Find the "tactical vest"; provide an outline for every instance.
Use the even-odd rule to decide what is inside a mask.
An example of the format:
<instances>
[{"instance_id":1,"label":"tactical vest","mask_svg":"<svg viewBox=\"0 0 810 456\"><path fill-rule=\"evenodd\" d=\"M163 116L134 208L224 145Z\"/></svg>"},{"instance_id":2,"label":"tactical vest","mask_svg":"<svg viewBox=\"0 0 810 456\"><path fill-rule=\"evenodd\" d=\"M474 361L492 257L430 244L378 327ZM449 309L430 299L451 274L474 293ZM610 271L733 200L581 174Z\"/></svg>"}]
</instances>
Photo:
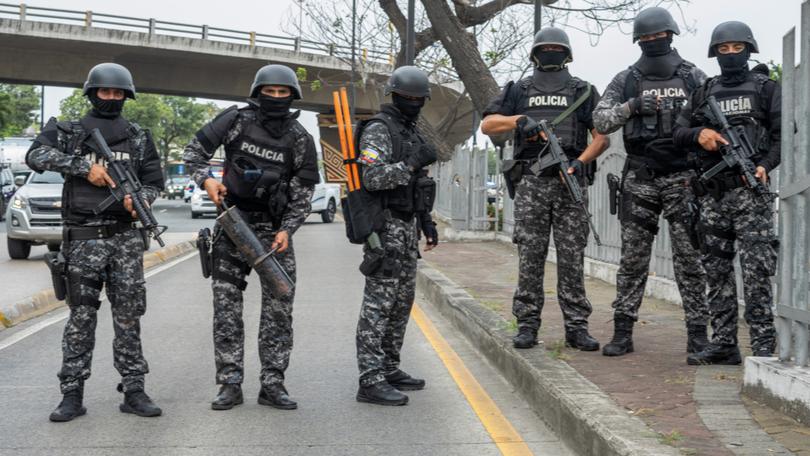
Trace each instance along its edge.
<instances>
[{"instance_id":1,"label":"tactical vest","mask_svg":"<svg viewBox=\"0 0 810 456\"><path fill-rule=\"evenodd\" d=\"M390 190L371 192L375 195L381 197L383 208L407 214L432 210L433 197L435 192L435 184L432 179L417 171L407 185L402 185ZM401 115L392 108L383 105L383 110L360 125L358 131L358 143L363 128L372 122L378 121L385 124L391 137L392 147L392 163L404 162L408 157L417 152L422 145L426 142L413 126L407 125Z\"/></svg>"},{"instance_id":2,"label":"tactical vest","mask_svg":"<svg viewBox=\"0 0 810 456\"><path fill-rule=\"evenodd\" d=\"M521 80L519 86L523 90L519 104L518 115L526 115L538 121L545 119L549 122L555 119L576 101L578 91L586 84L578 78L571 77L565 87L555 92L543 91L537 88L532 77ZM582 151L587 147L586 128L581 128L578 119L577 112L573 112L555 127L554 131L558 138L563 149L570 158L577 158ZM538 157L542 147L539 142L532 143L523 141L516 136L515 143L518 147L514 158L523 159L534 159Z\"/></svg>"},{"instance_id":3,"label":"tactical vest","mask_svg":"<svg viewBox=\"0 0 810 456\"><path fill-rule=\"evenodd\" d=\"M245 108L239 111L237 122L241 123L241 134L225 146L226 159L224 165L223 184L229 189L225 200L245 211L269 213L279 219L287 201L287 189L293 173L294 150L296 135L294 130L290 129L281 137L275 138L261 124L253 108Z\"/></svg>"},{"instance_id":4,"label":"tactical vest","mask_svg":"<svg viewBox=\"0 0 810 456\"><path fill-rule=\"evenodd\" d=\"M109 133L104 134L105 139L118 160L129 160L133 174L137 175L145 152L142 146L135 145L135 140L141 133L141 128L120 117L112 120L100 119L87 116L79 121L57 123L57 128L67 136L66 149L67 153L82 157L91 163L106 166L106 161L101 157L97 157L90 147L85 142L93 128L100 128L103 132L112 130L114 134L110 137ZM86 179L68 175L63 186L62 218L69 222L80 224L97 217L114 218L124 222L132 221L132 215L125 210L122 202L115 202L99 215L95 214L94 210L111 195L109 188L95 186ZM115 122L111 129L108 122Z\"/></svg>"},{"instance_id":5,"label":"tactical vest","mask_svg":"<svg viewBox=\"0 0 810 456\"><path fill-rule=\"evenodd\" d=\"M769 77L752 71L746 81L739 85L731 87L725 87L720 83L718 78L713 78L707 81L705 86L701 88L700 99L695 101L697 106L695 114L700 125L709 126L719 131L721 127L713 117L706 101L709 96L714 96L730 125L743 128L753 147L761 153L751 159L756 162L769 151L770 141L768 129L763 126L768 117L766 106L767 101L763 99L763 86ZM716 153L708 153L701 149L699 157L703 166L719 162L720 156Z\"/></svg>"},{"instance_id":6,"label":"tactical vest","mask_svg":"<svg viewBox=\"0 0 810 456\"><path fill-rule=\"evenodd\" d=\"M661 98L658 112L648 116L635 115L625 124L623 134L628 154L642 160L652 169L672 172L688 168L685 155L676 149L672 140L672 132L682 108L687 101L691 93L696 87L696 82L690 74L695 65L685 61L680 64L669 79L654 78L643 75L636 66L631 66L625 83L624 98L627 100L645 95Z\"/></svg>"}]
</instances>

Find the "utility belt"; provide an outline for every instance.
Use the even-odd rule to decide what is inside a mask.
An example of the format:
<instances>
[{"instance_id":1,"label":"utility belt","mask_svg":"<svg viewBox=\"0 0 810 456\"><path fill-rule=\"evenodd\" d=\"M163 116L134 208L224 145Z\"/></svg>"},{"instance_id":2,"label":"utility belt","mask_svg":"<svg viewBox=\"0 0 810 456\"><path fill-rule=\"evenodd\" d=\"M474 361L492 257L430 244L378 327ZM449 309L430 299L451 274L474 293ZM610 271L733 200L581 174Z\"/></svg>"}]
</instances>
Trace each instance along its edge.
<instances>
[{"instance_id":1,"label":"utility belt","mask_svg":"<svg viewBox=\"0 0 810 456\"><path fill-rule=\"evenodd\" d=\"M666 170L652 166L648 162L643 159L634 157L632 155L628 155L625 164L625 176L628 171L634 171L636 179L646 181L651 181L660 177L665 177L683 171L682 169Z\"/></svg>"},{"instance_id":2,"label":"utility belt","mask_svg":"<svg viewBox=\"0 0 810 456\"><path fill-rule=\"evenodd\" d=\"M119 222L111 224L95 226L67 226L63 228L63 239L68 242L73 241L100 239L109 239L117 234L126 232L137 229L133 222Z\"/></svg>"},{"instance_id":3,"label":"utility belt","mask_svg":"<svg viewBox=\"0 0 810 456\"><path fill-rule=\"evenodd\" d=\"M405 222L411 222L414 220L415 214L414 212L407 212L391 209L387 209L387 210L392 218L398 219Z\"/></svg>"},{"instance_id":4,"label":"utility belt","mask_svg":"<svg viewBox=\"0 0 810 456\"><path fill-rule=\"evenodd\" d=\"M701 197L710 195L716 200L720 200L726 192L738 188L745 186L741 176L734 174L721 174L705 181L698 176L691 180L691 186L696 196Z\"/></svg>"}]
</instances>

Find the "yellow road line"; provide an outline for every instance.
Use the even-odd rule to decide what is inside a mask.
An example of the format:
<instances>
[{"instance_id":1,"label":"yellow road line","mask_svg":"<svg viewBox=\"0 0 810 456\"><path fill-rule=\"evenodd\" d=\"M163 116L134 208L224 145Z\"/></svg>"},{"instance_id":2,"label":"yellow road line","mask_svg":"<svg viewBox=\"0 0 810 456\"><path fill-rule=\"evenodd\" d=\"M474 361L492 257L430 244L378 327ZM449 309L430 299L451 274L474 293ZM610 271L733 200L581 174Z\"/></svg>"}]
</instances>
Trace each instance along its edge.
<instances>
[{"instance_id":1,"label":"yellow road line","mask_svg":"<svg viewBox=\"0 0 810 456\"><path fill-rule=\"evenodd\" d=\"M9 327L13 326L12 325L11 321L7 319L7 318L1 311L0 314L0 325L2 325L8 328Z\"/></svg>"},{"instance_id":2,"label":"yellow road line","mask_svg":"<svg viewBox=\"0 0 810 456\"><path fill-rule=\"evenodd\" d=\"M414 304L412 312L412 317L441 360L485 428L504 456L532 456L533 454L520 435L468 369L460 358L434 326L431 321L418 305Z\"/></svg>"}]
</instances>

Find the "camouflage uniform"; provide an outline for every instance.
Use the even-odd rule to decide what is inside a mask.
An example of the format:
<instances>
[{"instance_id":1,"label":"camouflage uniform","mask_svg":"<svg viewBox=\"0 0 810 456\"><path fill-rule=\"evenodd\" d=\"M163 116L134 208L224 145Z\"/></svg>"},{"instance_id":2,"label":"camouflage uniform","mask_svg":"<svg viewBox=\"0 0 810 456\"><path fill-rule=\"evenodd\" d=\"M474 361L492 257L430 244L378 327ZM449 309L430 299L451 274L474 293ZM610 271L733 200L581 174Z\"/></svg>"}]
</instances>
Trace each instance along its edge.
<instances>
[{"instance_id":1,"label":"camouflage uniform","mask_svg":"<svg viewBox=\"0 0 810 456\"><path fill-rule=\"evenodd\" d=\"M242 317L244 280L250 269L245 259L218 224L214 229L212 281L214 313L214 326L213 330L217 384L241 384L244 379L244 326ZM292 319L294 291L285 296L274 296L268 283L261 281L262 296L259 332L259 355L262 368L260 378L262 386L282 384L293 344ZM311 210L311 200L315 184L292 175L287 192L288 202L283 214L279 227L275 229L272 222L248 222L251 228L269 251L275 236L280 230L289 233L289 247L285 252L277 254L278 261L294 283L296 279L296 267L292 236L303 224ZM312 138L296 120L290 120L288 132L295 135L293 162L294 174L304 168L313 168L317 174L317 155ZM218 144L209 152L200 142L198 134L185 149L184 159L190 166L193 180L201 186L210 175L209 162ZM245 122L235 121L222 137L221 144L226 147L242 135Z\"/></svg>"},{"instance_id":2,"label":"camouflage uniform","mask_svg":"<svg viewBox=\"0 0 810 456\"><path fill-rule=\"evenodd\" d=\"M414 299L418 249L417 227L414 221L405 221L389 216L380 235L386 259L381 268L366 278L364 294L356 335L357 358L360 375L360 386L365 387L384 381L386 376L397 371L400 361L400 352ZM361 163L363 163L363 185L370 191L385 190L408 184L412 175L406 164L401 162L391 164L393 152L392 140L386 125L381 122L372 122L364 129L360 138Z\"/></svg>"},{"instance_id":3,"label":"camouflage uniform","mask_svg":"<svg viewBox=\"0 0 810 456\"><path fill-rule=\"evenodd\" d=\"M688 204L695 197L688 185L695 172L687 169L686 154L675 149L675 160L678 166L661 163L657 165L667 170L650 176L640 176L638 172L626 171L623 181L623 202L621 222L622 232L622 255L617 278L617 297L613 304L615 315L622 315L636 322L647 280L653 242L658 230L658 221L661 213L669 221L675 278L682 299L687 325L706 325L708 310L705 297L706 281L705 273L699 265L699 254L690 243L687 230ZM633 77L629 69L621 72L612 80L593 113L594 124L600 133L606 134L616 131L633 119L625 92L626 79ZM693 67L689 71L689 77L698 84L707 78L700 69ZM674 148L670 140L661 138L652 140L649 144L658 141L661 149Z\"/></svg>"},{"instance_id":4,"label":"camouflage uniform","mask_svg":"<svg viewBox=\"0 0 810 456\"><path fill-rule=\"evenodd\" d=\"M558 298L567 331L583 328L587 328L592 308L585 294L584 281L584 250L587 244L589 229L587 218L580 206L574 203L565 186L558 177L524 176L516 190L515 201L515 226L513 240L517 245L519 256L519 276L517 288L515 292L512 311L521 327L539 328L544 300L543 277L551 232L553 227L558 266ZM587 205L587 187L582 179L583 195Z\"/></svg>"},{"instance_id":5,"label":"camouflage uniform","mask_svg":"<svg viewBox=\"0 0 810 456\"><path fill-rule=\"evenodd\" d=\"M774 227L774 202L768 198L759 198L747 187L740 186L736 188L725 189L716 197L710 194L701 197L700 224L699 229L703 243L702 261L708 276L708 295L713 332L712 343L718 346L737 346L738 301L733 262L736 241L741 267L745 306L745 319L748 324L753 351L771 354L776 343L772 309L773 301L771 278L776 272L778 245ZM706 112L705 98L711 93L717 97L723 110L723 99L750 98L754 112L740 110L725 113L732 125L753 117L758 119L759 131L746 129L752 142L764 137L763 142L753 144L757 151L752 161L770 173L781 163L781 89L778 83L767 78L767 68L748 72L744 83L737 82L727 87L722 84L722 76L709 80L697 91L679 117L674 136L677 145L695 148L704 172L720 161L720 152L708 152L699 147L698 138L700 131L707 126L719 131ZM740 181L736 170L726 170L717 177Z\"/></svg>"},{"instance_id":6,"label":"camouflage uniform","mask_svg":"<svg viewBox=\"0 0 810 456\"><path fill-rule=\"evenodd\" d=\"M514 202L515 222L513 241L518 246L519 260L519 275L517 287L514 294L512 311L520 328L527 328L536 332L541 324L541 314L544 303L544 270L552 228L557 255L558 281L558 299L567 333L587 328L592 307L586 296L584 284L584 253L589 234L589 227L587 217L580 206L574 203L568 191L554 169L539 176L525 174L516 187ZM524 92L518 88L522 85L533 85L548 73L536 71L534 77L508 84L486 109L484 115L499 114L507 116L525 114L537 120L551 121L584 93L584 82L570 76L566 69L554 73L553 77L566 76L570 78L566 86L576 87L567 98L567 102L555 110L547 109L534 114L525 108L533 89ZM567 141L565 151L569 159L576 159L587 146L587 133L594 128L591 113L600 98L595 88L591 87L591 96L568 118L577 124L575 138L567 137L561 140ZM587 206L587 187L583 176L579 176L585 202ZM561 123L556 133L561 134L560 127L569 127L567 119ZM523 159L519 150L515 158Z\"/></svg>"},{"instance_id":7,"label":"camouflage uniform","mask_svg":"<svg viewBox=\"0 0 810 456\"><path fill-rule=\"evenodd\" d=\"M111 305L115 335L113 343L114 366L122 376L123 392L143 391L144 387L144 375L150 371L142 353L139 321L146 309L146 297L143 264L144 241L140 230L130 229L107 238L86 240L63 240L62 251L68 261L68 276L78 278L70 284L67 298L70 311L62 342L63 362L59 377L63 394L81 387L91 373L92 352L95 344L95 332L102 285L106 285L106 293ZM69 150L74 134L57 128L55 119L51 119L35 142L27 156L27 162L33 170L50 170L75 178L86 178L92 163L84 155L85 149ZM136 173L143 185L143 193L150 204L157 198L163 186L160 160L153 143L147 132L132 124L134 133L129 140L135 154L128 157L131 163L137 164ZM119 224L119 219L103 214L87 218L78 224L66 220L67 228ZM69 204L63 201L63 208Z\"/></svg>"}]
</instances>

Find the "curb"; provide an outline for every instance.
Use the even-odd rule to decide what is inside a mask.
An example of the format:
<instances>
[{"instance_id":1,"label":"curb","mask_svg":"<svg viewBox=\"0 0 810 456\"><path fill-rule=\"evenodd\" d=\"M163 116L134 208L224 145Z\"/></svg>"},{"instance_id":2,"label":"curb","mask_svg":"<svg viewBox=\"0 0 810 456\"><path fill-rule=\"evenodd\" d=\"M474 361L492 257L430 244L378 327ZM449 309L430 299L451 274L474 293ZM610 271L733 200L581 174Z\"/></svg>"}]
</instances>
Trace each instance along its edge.
<instances>
[{"instance_id":1,"label":"curb","mask_svg":"<svg viewBox=\"0 0 810 456\"><path fill-rule=\"evenodd\" d=\"M644 290L644 297L651 297L663 300L682 307L682 300L676 282L670 279L650 274L647 278L647 284ZM512 237L502 232L484 231L457 230L450 227L443 228L441 239L451 241L496 241L513 246ZM586 256L584 260L584 274L589 277L603 281L616 286L619 265L601 261ZM557 263L556 250L553 243L549 245L547 262Z\"/></svg>"},{"instance_id":2,"label":"curb","mask_svg":"<svg viewBox=\"0 0 810 456\"><path fill-rule=\"evenodd\" d=\"M513 348L502 317L481 305L464 290L435 269L420 264L417 274L417 288L435 308L451 322L499 371L519 392L531 407L575 453L592 456L680 456L678 449L659 443L657 433L646 426L640 419L630 416L605 393L570 366L547 356L544 350L529 350L519 351Z\"/></svg>"},{"instance_id":3,"label":"curb","mask_svg":"<svg viewBox=\"0 0 810 456\"><path fill-rule=\"evenodd\" d=\"M11 305L0 312L0 331L61 307L65 305L65 301L56 300L53 289L47 288ZM184 241L179 243L166 246L154 252L146 253L143 260L144 270L147 270L155 266L169 261L196 249L196 245L191 241Z\"/></svg>"}]
</instances>

